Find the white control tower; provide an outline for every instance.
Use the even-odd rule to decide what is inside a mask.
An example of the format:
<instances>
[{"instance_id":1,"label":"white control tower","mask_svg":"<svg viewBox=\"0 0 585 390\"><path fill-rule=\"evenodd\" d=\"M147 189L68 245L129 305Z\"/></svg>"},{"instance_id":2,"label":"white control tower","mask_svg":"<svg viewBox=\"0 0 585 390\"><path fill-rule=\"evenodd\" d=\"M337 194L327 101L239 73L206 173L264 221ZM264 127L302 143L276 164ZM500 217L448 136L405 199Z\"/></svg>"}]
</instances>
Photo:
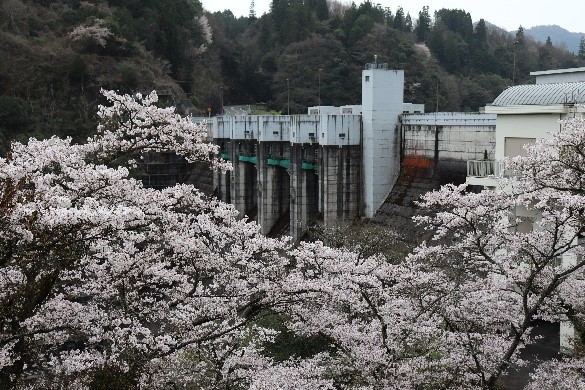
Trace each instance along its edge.
<instances>
[{"instance_id":1,"label":"white control tower","mask_svg":"<svg viewBox=\"0 0 585 390\"><path fill-rule=\"evenodd\" d=\"M367 64L362 73L362 110L363 132L362 142L363 190L363 199L365 206L365 216L371 218L383 203L395 184L400 171L400 141L399 116L403 110L403 102L404 70L389 70L387 64Z\"/></svg>"}]
</instances>

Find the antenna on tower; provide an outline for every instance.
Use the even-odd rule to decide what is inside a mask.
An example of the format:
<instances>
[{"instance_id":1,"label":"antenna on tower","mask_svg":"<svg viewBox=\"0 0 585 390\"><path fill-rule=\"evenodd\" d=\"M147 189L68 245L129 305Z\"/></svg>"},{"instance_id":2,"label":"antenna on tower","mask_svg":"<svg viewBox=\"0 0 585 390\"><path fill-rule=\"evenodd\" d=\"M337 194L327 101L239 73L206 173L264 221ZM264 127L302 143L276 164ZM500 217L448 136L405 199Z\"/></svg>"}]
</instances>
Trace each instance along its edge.
<instances>
[{"instance_id":1,"label":"antenna on tower","mask_svg":"<svg viewBox=\"0 0 585 390\"><path fill-rule=\"evenodd\" d=\"M252 0L250 5L249 12L249 18L254 19L256 18L255 7L254 0Z\"/></svg>"}]
</instances>

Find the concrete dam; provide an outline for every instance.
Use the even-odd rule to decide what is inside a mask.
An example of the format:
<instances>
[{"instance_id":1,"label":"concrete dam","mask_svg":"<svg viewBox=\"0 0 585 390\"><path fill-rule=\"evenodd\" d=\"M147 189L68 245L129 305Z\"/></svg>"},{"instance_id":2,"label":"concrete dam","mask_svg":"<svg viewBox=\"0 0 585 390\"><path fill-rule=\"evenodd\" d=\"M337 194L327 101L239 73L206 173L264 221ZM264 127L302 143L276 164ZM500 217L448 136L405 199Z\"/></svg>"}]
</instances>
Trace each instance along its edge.
<instances>
[{"instance_id":1,"label":"concrete dam","mask_svg":"<svg viewBox=\"0 0 585 390\"><path fill-rule=\"evenodd\" d=\"M362 105L310 107L305 115L251 115L221 116L209 118L209 138L221 148L220 157L232 162L233 170L224 174L216 171L206 184L220 200L233 204L241 214L257 221L263 234L270 235L284 232L296 239L301 237L307 224L320 219L326 226L340 221L366 217L393 227L407 235L413 236L414 226L410 219L415 211L414 201L422 194L448 182L465 182L466 161L493 157L495 144L495 115L480 113L424 113L424 105L403 102L404 70L389 70L386 64L366 64L362 74ZM203 175L200 169L190 177Z\"/></svg>"}]
</instances>

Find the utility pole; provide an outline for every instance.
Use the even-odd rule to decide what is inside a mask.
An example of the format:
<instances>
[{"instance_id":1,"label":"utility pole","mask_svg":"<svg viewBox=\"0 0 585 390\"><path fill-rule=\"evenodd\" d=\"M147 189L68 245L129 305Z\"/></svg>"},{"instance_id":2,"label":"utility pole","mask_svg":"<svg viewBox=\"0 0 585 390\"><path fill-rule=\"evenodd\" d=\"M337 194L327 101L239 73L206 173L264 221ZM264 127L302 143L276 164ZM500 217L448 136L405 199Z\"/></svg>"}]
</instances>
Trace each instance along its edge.
<instances>
[{"instance_id":1,"label":"utility pole","mask_svg":"<svg viewBox=\"0 0 585 390\"><path fill-rule=\"evenodd\" d=\"M287 115L290 115L290 89L289 80L288 78L286 79L287 85Z\"/></svg>"},{"instance_id":2,"label":"utility pole","mask_svg":"<svg viewBox=\"0 0 585 390\"><path fill-rule=\"evenodd\" d=\"M516 52L515 47L514 45L513 60L513 85L515 85L515 77L516 61Z\"/></svg>"},{"instance_id":3,"label":"utility pole","mask_svg":"<svg viewBox=\"0 0 585 390\"><path fill-rule=\"evenodd\" d=\"M221 85L221 92L220 96L221 100L221 114L223 117L224 111L224 106L223 93L224 89L223 86L223 82Z\"/></svg>"},{"instance_id":4,"label":"utility pole","mask_svg":"<svg viewBox=\"0 0 585 390\"><path fill-rule=\"evenodd\" d=\"M439 108L439 79L437 75L436 78L436 108L435 112L438 112Z\"/></svg>"},{"instance_id":5,"label":"utility pole","mask_svg":"<svg viewBox=\"0 0 585 390\"><path fill-rule=\"evenodd\" d=\"M321 111L321 76L322 68L319 68L318 71L318 105L319 107L318 112L320 115Z\"/></svg>"}]
</instances>

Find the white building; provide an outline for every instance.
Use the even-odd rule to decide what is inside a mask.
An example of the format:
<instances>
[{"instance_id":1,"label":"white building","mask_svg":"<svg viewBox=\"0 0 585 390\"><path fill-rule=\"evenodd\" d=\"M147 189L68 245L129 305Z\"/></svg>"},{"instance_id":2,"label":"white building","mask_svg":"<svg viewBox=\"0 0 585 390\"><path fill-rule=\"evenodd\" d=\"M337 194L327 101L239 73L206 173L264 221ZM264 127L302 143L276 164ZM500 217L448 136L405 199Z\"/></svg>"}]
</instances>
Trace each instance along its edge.
<instances>
[{"instance_id":1,"label":"white building","mask_svg":"<svg viewBox=\"0 0 585 390\"><path fill-rule=\"evenodd\" d=\"M578 104L585 104L585 67L568 69L534 72L530 74L536 77L536 84L514 86L503 91L494 101L492 105L486 107L485 113L496 114L495 157L487 160L471 160L467 162L467 183L497 189L496 178L505 175L503 160L507 157L513 157L525 154L524 145L532 143L539 138L549 138L561 128L560 120L577 115L583 115L585 109ZM517 227L519 231L532 231L532 222L540 217L529 210L517 208L514 212L514 216L526 220ZM561 348L570 349L573 330L569 323L561 323ZM574 261L572 253L562 257L563 264Z\"/></svg>"},{"instance_id":2,"label":"white building","mask_svg":"<svg viewBox=\"0 0 585 390\"><path fill-rule=\"evenodd\" d=\"M485 108L485 113L497 114L496 125L496 141L495 156L488 161L480 160L468 161L467 184L492 187L496 185L493 176L502 176L503 158L516 156L524 154L524 144L534 143L537 138L550 138L552 134L560 128L559 120L575 115L584 110L580 109L575 105L585 103L585 68L569 69L530 73L536 76L537 84L531 85L522 85L511 87L505 90L494 100L493 104ZM555 80L564 82L551 83L553 75ZM563 81L564 80L579 80L577 81Z\"/></svg>"}]
</instances>

